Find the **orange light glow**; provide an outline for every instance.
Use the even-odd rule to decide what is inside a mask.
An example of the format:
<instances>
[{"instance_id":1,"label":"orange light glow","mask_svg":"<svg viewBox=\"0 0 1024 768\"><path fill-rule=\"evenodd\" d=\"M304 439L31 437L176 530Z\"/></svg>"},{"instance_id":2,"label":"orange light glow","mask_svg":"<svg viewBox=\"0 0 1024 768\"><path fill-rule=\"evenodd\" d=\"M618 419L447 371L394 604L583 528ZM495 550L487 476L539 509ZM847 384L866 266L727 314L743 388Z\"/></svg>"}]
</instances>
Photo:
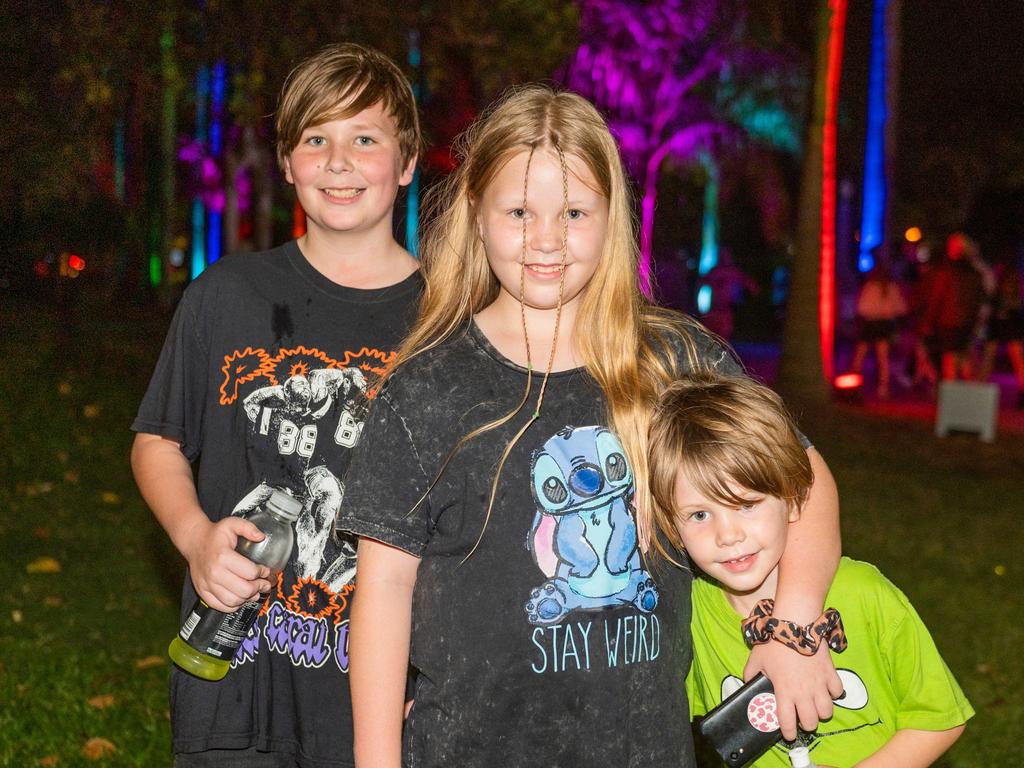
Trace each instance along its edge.
<instances>
[{"instance_id":1,"label":"orange light glow","mask_svg":"<svg viewBox=\"0 0 1024 768\"><path fill-rule=\"evenodd\" d=\"M922 232L920 228L916 227L910 227L905 232L905 238L908 242L913 243L919 242L922 238Z\"/></svg>"},{"instance_id":2,"label":"orange light glow","mask_svg":"<svg viewBox=\"0 0 1024 768\"><path fill-rule=\"evenodd\" d=\"M838 376L834 381L834 385L837 390L846 390L857 389L861 387L863 383L863 375L856 373L849 373Z\"/></svg>"},{"instance_id":3,"label":"orange light glow","mask_svg":"<svg viewBox=\"0 0 1024 768\"><path fill-rule=\"evenodd\" d=\"M292 237L297 239L303 236L306 232L306 219L305 212L297 198L293 207L293 216Z\"/></svg>"}]
</instances>

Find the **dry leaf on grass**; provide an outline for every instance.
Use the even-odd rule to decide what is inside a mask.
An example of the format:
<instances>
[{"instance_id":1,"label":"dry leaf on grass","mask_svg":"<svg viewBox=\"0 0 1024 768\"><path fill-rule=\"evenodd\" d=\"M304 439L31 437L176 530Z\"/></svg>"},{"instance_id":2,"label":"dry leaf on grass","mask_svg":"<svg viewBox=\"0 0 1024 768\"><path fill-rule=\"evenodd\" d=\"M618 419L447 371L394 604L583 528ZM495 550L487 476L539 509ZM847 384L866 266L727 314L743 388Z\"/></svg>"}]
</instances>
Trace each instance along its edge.
<instances>
[{"instance_id":1,"label":"dry leaf on grass","mask_svg":"<svg viewBox=\"0 0 1024 768\"><path fill-rule=\"evenodd\" d=\"M55 558L43 556L38 558L26 565L26 572L30 574L46 574L59 573L61 570L61 565Z\"/></svg>"},{"instance_id":2,"label":"dry leaf on grass","mask_svg":"<svg viewBox=\"0 0 1024 768\"><path fill-rule=\"evenodd\" d=\"M101 496L103 502L109 504L118 504L121 499L120 495L115 492L111 491L104 491Z\"/></svg>"},{"instance_id":3,"label":"dry leaf on grass","mask_svg":"<svg viewBox=\"0 0 1024 768\"><path fill-rule=\"evenodd\" d=\"M100 407L96 404L88 404L83 407L83 416L88 419L92 419L97 417L100 412Z\"/></svg>"},{"instance_id":4,"label":"dry leaf on grass","mask_svg":"<svg viewBox=\"0 0 1024 768\"><path fill-rule=\"evenodd\" d=\"M116 702L115 696L111 694L105 694L92 697L87 700L88 705L97 709L105 709L113 706Z\"/></svg>"},{"instance_id":5,"label":"dry leaf on grass","mask_svg":"<svg viewBox=\"0 0 1024 768\"><path fill-rule=\"evenodd\" d=\"M134 665L137 670L142 670L158 666L162 666L166 663L165 657L153 655L136 660Z\"/></svg>"},{"instance_id":6,"label":"dry leaf on grass","mask_svg":"<svg viewBox=\"0 0 1024 768\"><path fill-rule=\"evenodd\" d=\"M80 475L78 471L74 470L66 470L63 474L63 478L66 483L73 484L77 484L80 479Z\"/></svg>"},{"instance_id":7,"label":"dry leaf on grass","mask_svg":"<svg viewBox=\"0 0 1024 768\"><path fill-rule=\"evenodd\" d=\"M101 759L116 752L116 748L114 744L106 739L98 737L92 737L82 746L82 754L88 759L94 761Z\"/></svg>"},{"instance_id":8,"label":"dry leaf on grass","mask_svg":"<svg viewBox=\"0 0 1024 768\"><path fill-rule=\"evenodd\" d=\"M58 384L58 391L60 395L65 396L69 395L72 391L72 387L71 382L63 381Z\"/></svg>"},{"instance_id":9,"label":"dry leaf on grass","mask_svg":"<svg viewBox=\"0 0 1024 768\"><path fill-rule=\"evenodd\" d=\"M58 596L54 596L50 595L43 598L43 605L47 607L59 607L63 605L63 600Z\"/></svg>"},{"instance_id":10,"label":"dry leaf on grass","mask_svg":"<svg viewBox=\"0 0 1024 768\"><path fill-rule=\"evenodd\" d=\"M33 536L40 540L49 540L51 533L49 528L45 526L38 526L33 529Z\"/></svg>"},{"instance_id":11,"label":"dry leaf on grass","mask_svg":"<svg viewBox=\"0 0 1024 768\"><path fill-rule=\"evenodd\" d=\"M59 756L55 754L52 754L36 760L36 765L45 768L50 768L59 764L60 760Z\"/></svg>"},{"instance_id":12,"label":"dry leaf on grass","mask_svg":"<svg viewBox=\"0 0 1024 768\"><path fill-rule=\"evenodd\" d=\"M21 623L23 619L23 615L21 610L15 609L11 613L11 618L13 623Z\"/></svg>"}]
</instances>

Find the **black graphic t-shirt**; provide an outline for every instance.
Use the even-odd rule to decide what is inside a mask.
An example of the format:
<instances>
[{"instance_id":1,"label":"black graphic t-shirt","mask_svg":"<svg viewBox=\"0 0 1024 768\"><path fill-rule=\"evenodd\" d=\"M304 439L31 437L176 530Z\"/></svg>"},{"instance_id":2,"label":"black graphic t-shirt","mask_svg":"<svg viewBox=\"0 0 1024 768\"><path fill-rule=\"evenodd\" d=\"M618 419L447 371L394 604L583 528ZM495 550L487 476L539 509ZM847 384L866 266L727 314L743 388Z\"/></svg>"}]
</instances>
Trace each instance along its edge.
<instances>
[{"instance_id":1,"label":"black graphic t-shirt","mask_svg":"<svg viewBox=\"0 0 1024 768\"><path fill-rule=\"evenodd\" d=\"M393 545L421 558L413 598L411 662L418 671L413 708L404 731L404 753L407 766L690 766L694 764L684 680L691 660L689 573L662 560L652 566L639 555L633 505L633 473L618 438L607 428L604 396L584 369L551 374L540 416L515 446L505 463L490 520L484 525L493 478L504 447L532 412L541 377L535 372L529 404L507 424L467 443L456 455L422 504L415 506L457 441L471 430L508 412L523 397L528 373L498 354L474 324L464 334L413 360L396 374L372 403L362 441L353 458L340 525L349 531ZM696 341L703 357L730 373L739 373L733 359L704 336Z\"/></svg>"},{"instance_id":2,"label":"black graphic t-shirt","mask_svg":"<svg viewBox=\"0 0 1024 768\"><path fill-rule=\"evenodd\" d=\"M211 520L248 512L267 498L274 488L286 488L303 501L291 562L263 606L257 623L239 650L224 681L205 682L174 668L171 687L173 746L175 753L251 747L294 754L299 765L319 768L352 766L351 706L348 691L348 610L354 587L355 539L331 534L345 494L345 472L366 418L366 382L384 367L407 332L423 284L418 272L395 286L371 291L338 286L315 270L292 242L271 251L226 257L190 284L177 310L151 382L132 429L178 440L187 459L199 460L197 484L200 503ZM189 578L185 579L182 611L191 607L196 596Z\"/></svg>"}]
</instances>

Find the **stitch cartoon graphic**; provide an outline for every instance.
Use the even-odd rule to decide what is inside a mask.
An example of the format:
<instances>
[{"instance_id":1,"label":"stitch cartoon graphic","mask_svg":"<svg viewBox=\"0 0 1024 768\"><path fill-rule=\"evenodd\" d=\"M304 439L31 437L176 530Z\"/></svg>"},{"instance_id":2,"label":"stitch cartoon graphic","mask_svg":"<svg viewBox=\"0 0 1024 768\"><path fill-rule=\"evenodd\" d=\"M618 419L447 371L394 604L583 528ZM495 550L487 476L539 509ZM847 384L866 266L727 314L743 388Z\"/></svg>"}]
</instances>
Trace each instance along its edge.
<instances>
[{"instance_id":1,"label":"stitch cartoon graphic","mask_svg":"<svg viewBox=\"0 0 1024 768\"><path fill-rule=\"evenodd\" d=\"M538 626L557 623L574 610L594 610L630 604L647 613L655 610L659 597L655 583L641 566L635 521L632 514L633 475L620 442L608 429L597 426L577 428L567 426L552 437L533 456L531 475L533 494L537 508L527 545L547 580L531 592L525 608L529 622Z\"/></svg>"}]
</instances>

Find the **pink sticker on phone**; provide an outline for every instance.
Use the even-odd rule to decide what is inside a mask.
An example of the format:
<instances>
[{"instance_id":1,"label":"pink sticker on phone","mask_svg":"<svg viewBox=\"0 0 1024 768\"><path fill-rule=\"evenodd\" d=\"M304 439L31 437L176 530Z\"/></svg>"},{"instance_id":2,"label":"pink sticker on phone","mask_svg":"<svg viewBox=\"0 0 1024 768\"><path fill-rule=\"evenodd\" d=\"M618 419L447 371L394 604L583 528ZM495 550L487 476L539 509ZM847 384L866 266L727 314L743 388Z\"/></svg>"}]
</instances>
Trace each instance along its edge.
<instances>
[{"instance_id":1,"label":"pink sticker on phone","mask_svg":"<svg viewBox=\"0 0 1024 768\"><path fill-rule=\"evenodd\" d=\"M767 733L778 730L779 726L776 715L776 700L773 693L763 693L754 697L750 702L747 708L747 715L750 725L759 731Z\"/></svg>"}]
</instances>

